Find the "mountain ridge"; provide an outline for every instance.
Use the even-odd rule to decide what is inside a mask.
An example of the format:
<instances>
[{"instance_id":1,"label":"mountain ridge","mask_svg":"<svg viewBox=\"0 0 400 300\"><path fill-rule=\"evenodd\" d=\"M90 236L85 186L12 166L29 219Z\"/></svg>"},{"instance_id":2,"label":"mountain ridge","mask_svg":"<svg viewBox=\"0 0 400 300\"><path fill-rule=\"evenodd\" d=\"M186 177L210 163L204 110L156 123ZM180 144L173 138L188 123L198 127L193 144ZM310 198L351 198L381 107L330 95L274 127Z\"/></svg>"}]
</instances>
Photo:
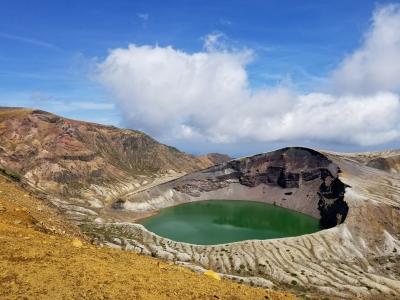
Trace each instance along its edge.
<instances>
[{"instance_id":1,"label":"mountain ridge","mask_svg":"<svg viewBox=\"0 0 400 300\"><path fill-rule=\"evenodd\" d=\"M58 205L64 206L66 210L77 205L90 210L89 214L96 216L97 210L107 205L109 200L136 189L169 180L197 170L207 168L215 163L210 159L198 158L161 143L142 132L130 129L120 129L114 126L110 126L64 118L51 113L40 110L23 108L0 108L0 169L7 173L11 173L33 191L42 192ZM77 209L74 218L84 217L81 209Z\"/></svg>"}]
</instances>

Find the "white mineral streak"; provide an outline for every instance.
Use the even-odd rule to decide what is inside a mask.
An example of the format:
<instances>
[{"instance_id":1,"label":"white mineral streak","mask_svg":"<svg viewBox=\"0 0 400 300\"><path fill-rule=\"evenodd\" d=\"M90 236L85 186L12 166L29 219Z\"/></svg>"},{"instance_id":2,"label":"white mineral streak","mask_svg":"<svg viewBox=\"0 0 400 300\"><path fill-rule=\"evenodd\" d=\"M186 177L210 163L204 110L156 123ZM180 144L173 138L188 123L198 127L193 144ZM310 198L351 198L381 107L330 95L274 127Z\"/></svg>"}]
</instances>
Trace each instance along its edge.
<instances>
[{"instance_id":1,"label":"white mineral streak","mask_svg":"<svg viewBox=\"0 0 400 300\"><path fill-rule=\"evenodd\" d=\"M330 159L339 166L342 171L339 175L341 181L350 186L346 189L345 200L350 208L344 223L336 227L311 234L289 238L245 241L221 245L203 246L172 241L149 232L141 225L129 223L98 224L99 228L108 232L105 236L110 238L123 236L124 239L120 246L124 249L131 250L182 263L197 270L212 269L229 278L267 287L276 286L292 286L294 290L303 288L309 293L324 294L341 298L400 299L400 178L398 174L392 174L365 166L363 160L367 155L324 153ZM132 211L152 210L187 202L208 199L225 199L234 194L236 199L248 199L269 202L265 197L266 188L261 185L251 188L242 186L237 183L230 183L226 187L192 196L158 186L137 194L132 194L125 208ZM300 190L293 195L298 201L276 203L314 216L318 211L300 199L306 199ZM270 188L267 193L273 198L280 199L282 195L278 189ZM227 169L226 175L234 171Z\"/></svg>"}]
</instances>

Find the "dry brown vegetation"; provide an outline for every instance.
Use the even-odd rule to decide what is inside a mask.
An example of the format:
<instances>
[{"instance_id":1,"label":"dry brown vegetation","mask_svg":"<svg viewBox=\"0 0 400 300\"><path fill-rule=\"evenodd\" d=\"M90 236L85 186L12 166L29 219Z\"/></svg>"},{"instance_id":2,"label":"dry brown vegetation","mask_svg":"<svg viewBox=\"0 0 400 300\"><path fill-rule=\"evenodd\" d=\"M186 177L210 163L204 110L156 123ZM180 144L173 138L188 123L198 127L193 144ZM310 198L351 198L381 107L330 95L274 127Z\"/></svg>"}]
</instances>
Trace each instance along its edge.
<instances>
[{"instance_id":1,"label":"dry brown vegetation","mask_svg":"<svg viewBox=\"0 0 400 300\"><path fill-rule=\"evenodd\" d=\"M295 299L293 295L238 284L225 280L219 281L193 272L188 269L164 262L153 258L115 249L97 247L85 242L77 228L68 223L54 210L38 199L29 195L15 183L0 175L0 299L7 299ZM76 241L80 239L82 243Z\"/></svg>"}]
</instances>

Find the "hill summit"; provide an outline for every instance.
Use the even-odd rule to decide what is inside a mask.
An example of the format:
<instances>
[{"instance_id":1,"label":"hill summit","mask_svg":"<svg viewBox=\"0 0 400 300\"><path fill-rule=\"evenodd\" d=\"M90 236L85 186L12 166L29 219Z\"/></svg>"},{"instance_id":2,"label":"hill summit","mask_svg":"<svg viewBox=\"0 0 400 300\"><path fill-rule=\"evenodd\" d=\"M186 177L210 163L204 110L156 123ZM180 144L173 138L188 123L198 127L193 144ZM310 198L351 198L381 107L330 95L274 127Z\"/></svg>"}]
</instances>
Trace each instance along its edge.
<instances>
[{"instance_id":1,"label":"hill summit","mask_svg":"<svg viewBox=\"0 0 400 300\"><path fill-rule=\"evenodd\" d=\"M124 194L169 180L197 170L206 168L214 164L216 159L220 161L229 158L219 155L206 156L201 158L182 152L173 147L162 144L144 133L136 130L124 129L68 119L44 111L19 108L0 108L0 168L2 172L13 176L32 189L47 195L51 195L50 200L59 207L68 211L76 211L71 215L75 218L98 214L94 210L103 208L108 200Z\"/></svg>"}]
</instances>

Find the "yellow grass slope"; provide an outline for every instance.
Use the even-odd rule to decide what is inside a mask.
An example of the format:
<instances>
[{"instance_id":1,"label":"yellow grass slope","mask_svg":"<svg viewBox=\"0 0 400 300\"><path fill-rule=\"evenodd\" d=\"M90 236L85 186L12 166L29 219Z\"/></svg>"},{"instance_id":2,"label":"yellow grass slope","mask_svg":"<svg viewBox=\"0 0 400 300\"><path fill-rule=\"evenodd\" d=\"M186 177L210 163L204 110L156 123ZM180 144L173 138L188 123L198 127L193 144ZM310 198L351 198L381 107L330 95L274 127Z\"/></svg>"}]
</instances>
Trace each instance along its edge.
<instances>
[{"instance_id":1,"label":"yellow grass slope","mask_svg":"<svg viewBox=\"0 0 400 300\"><path fill-rule=\"evenodd\" d=\"M220 281L191 271L185 268L159 261L153 258L109 248L99 248L87 243L76 228L66 222L52 209L39 200L29 195L14 183L0 175L0 299L295 299L293 295L238 284L225 280Z\"/></svg>"}]
</instances>

